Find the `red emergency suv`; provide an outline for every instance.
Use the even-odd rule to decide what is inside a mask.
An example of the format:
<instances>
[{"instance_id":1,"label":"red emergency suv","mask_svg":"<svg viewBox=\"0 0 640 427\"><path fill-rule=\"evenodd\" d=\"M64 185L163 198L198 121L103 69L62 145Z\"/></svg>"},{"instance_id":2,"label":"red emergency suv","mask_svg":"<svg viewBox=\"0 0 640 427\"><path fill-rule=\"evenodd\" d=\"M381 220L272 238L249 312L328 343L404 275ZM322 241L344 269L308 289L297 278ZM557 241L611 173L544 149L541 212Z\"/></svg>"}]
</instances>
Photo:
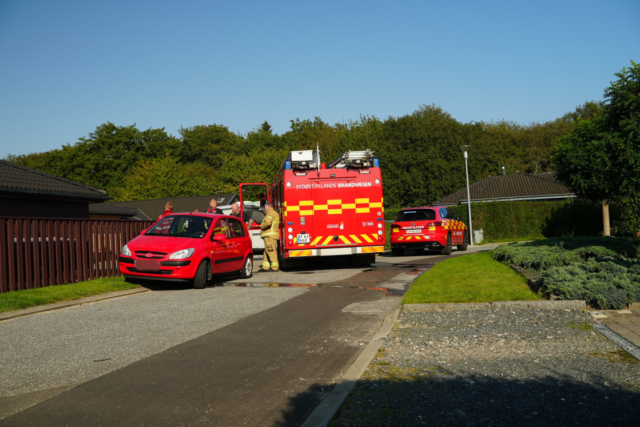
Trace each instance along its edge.
<instances>
[{"instance_id":1,"label":"red emergency suv","mask_svg":"<svg viewBox=\"0 0 640 427\"><path fill-rule=\"evenodd\" d=\"M119 259L120 272L128 279L145 279L193 282L195 288L203 289L213 274L237 272L243 277L251 277L253 269L253 257L251 240L243 222L236 218L230 216L211 214L176 213L162 218L142 234L123 246Z\"/></svg>"},{"instance_id":2,"label":"red emergency suv","mask_svg":"<svg viewBox=\"0 0 640 427\"><path fill-rule=\"evenodd\" d=\"M444 207L418 207L403 209L398 215L391 227L391 241L392 255L397 256L403 255L405 248L419 252L426 250L440 250L443 255L450 255L454 245L461 251L466 251L468 238L466 227L461 218L453 218L450 212Z\"/></svg>"}]
</instances>

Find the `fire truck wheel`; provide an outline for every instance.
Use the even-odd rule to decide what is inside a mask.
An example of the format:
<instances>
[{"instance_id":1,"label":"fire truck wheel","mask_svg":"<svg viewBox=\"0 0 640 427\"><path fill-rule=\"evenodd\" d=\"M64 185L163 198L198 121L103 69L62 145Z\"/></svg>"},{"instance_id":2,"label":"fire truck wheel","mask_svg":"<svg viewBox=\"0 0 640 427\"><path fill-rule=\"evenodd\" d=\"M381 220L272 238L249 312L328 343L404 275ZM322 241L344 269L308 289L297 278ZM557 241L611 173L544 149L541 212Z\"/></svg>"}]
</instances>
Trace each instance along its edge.
<instances>
[{"instance_id":1,"label":"fire truck wheel","mask_svg":"<svg viewBox=\"0 0 640 427\"><path fill-rule=\"evenodd\" d=\"M253 260L251 256L248 256L244 262L242 270L240 270L240 277L243 278L248 278L252 277L253 267Z\"/></svg>"},{"instance_id":2,"label":"fire truck wheel","mask_svg":"<svg viewBox=\"0 0 640 427\"><path fill-rule=\"evenodd\" d=\"M402 256L404 254L404 250L400 248L392 248L392 255L395 256Z\"/></svg>"},{"instance_id":3,"label":"fire truck wheel","mask_svg":"<svg viewBox=\"0 0 640 427\"><path fill-rule=\"evenodd\" d=\"M465 232L463 239L463 243L462 245L458 245L457 248L458 251L466 251L468 247L467 238L467 236Z\"/></svg>"},{"instance_id":4,"label":"fire truck wheel","mask_svg":"<svg viewBox=\"0 0 640 427\"><path fill-rule=\"evenodd\" d=\"M207 260L203 260L199 266L195 276L193 280L193 284L195 289L203 289L206 287L207 271L209 268L209 263Z\"/></svg>"},{"instance_id":5,"label":"fire truck wheel","mask_svg":"<svg viewBox=\"0 0 640 427\"><path fill-rule=\"evenodd\" d=\"M441 254L444 255L451 255L452 251L452 247L451 236L449 233L447 237L447 242L445 247L441 250Z\"/></svg>"}]
</instances>

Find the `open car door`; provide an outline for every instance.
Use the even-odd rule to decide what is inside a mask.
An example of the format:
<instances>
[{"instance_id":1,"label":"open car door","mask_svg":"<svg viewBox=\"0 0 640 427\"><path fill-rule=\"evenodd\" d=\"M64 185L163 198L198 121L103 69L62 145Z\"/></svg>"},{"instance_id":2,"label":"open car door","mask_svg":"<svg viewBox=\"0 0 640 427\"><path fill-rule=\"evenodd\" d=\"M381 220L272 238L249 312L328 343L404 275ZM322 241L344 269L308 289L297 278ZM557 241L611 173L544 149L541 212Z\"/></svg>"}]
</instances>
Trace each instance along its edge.
<instances>
[{"instance_id":1,"label":"open car door","mask_svg":"<svg viewBox=\"0 0 640 427\"><path fill-rule=\"evenodd\" d=\"M264 250L264 243L260 236L260 226L265 214L264 206L266 202L271 201L270 197L269 186L265 183L242 183L239 185L240 195L240 210L244 216L253 219L252 225L249 229L249 233L252 241L252 246L253 250Z\"/></svg>"}]
</instances>

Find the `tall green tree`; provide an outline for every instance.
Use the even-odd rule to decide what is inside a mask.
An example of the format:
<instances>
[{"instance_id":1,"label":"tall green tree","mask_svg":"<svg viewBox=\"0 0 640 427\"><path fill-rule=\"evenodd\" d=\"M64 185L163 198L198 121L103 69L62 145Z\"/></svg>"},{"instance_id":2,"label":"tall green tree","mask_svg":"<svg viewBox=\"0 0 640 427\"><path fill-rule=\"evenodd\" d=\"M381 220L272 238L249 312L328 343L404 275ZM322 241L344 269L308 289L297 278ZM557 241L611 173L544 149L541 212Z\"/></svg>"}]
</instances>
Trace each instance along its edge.
<instances>
[{"instance_id":1,"label":"tall green tree","mask_svg":"<svg viewBox=\"0 0 640 427\"><path fill-rule=\"evenodd\" d=\"M604 91L605 106L601 113L588 120L578 119L576 127L566 135L559 139L554 156L554 161L557 166L559 178L568 184L579 197L601 202L603 210L603 232L605 236L610 236L609 202L614 198L625 198L640 192L640 66L632 61L632 67L625 67L615 75L618 79L612 82Z\"/></svg>"},{"instance_id":2,"label":"tall green tree","mask_svg":"<svg viewBox=\"0 0 640 427\"><path fill-rule=\"evenodd\" d=\"M163 198L170 197L182 197L212 194L219 188L215 176L215 171L208 166L196 163L188 164L181 164L176 157L167 152L164 156L148 160L142 159L135 168L125 177L122 188L114 193L116 200L124 201Z\"/></svg>"},{"instance_id":3,"label":"tall green tree","mask_svg":"<svg viewBox=\"0 0 640 427\"><path fill-rule=\"evenodd\" d=\"M142 159L152 159L166 152L175 152L181 143L178 139L169 135L162 129L149 129L141 131L134 126L117 126L112 123L108 122L99 126L86 137L80 137L77 143L64 145L61 149L15 157L14 162L21 165L85 184L93 186L106 190L110 193L116 192L122 187L124 178L138 163Z\"/></svg>"}]
</instances>

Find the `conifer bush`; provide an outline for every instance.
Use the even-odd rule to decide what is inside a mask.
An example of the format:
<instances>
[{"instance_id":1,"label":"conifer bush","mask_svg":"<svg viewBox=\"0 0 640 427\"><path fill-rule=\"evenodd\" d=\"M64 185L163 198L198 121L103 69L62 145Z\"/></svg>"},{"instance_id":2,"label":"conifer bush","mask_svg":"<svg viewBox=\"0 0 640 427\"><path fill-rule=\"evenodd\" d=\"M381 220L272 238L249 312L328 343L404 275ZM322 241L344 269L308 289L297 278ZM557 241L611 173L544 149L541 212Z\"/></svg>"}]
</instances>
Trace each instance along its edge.
<instances>
[{"instance_id":1,"label":"conifer bush","mask_svg":"<svg viewBox=\"0 0 640 427\"><path fill-rule=\"evenodd\" d=\"M509 264L514 264L539 275L538 284L544 294L553 294L560 299L571 300L585 300L590 306L605 309L622 309L629 303L640 302L640 259L638 255L638 242L620 238L609 238L579 237L577 238L557 238L525 243L502 245L495 250L494 259Z\"/></svg>"}]
</instances>

